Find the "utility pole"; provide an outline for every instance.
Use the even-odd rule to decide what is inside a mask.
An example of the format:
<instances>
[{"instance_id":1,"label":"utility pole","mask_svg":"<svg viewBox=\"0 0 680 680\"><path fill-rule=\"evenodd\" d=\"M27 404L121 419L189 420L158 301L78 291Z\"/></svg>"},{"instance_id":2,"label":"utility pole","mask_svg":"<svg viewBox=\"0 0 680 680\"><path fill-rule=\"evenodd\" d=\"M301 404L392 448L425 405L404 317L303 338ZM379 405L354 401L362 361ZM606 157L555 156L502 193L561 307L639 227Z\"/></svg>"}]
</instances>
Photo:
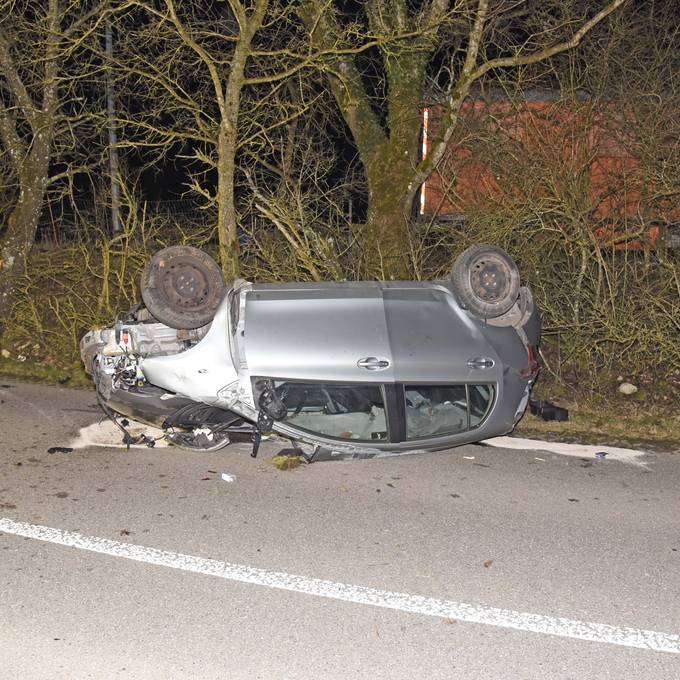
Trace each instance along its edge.
<instances>
[{"instance_id":1,"label":"utility pole","mask_svg":"<svg viewBox=\"0 0 680 680\"><path fill-rule=\"evenodd\" d=\"M105 28L105 49L109 68L107 69L106 88L109 146L109 162L111 193L111 235L116 234L121 229L120 213L119 160L117 146L117 134L115 120L115 97L112 78L113 44L111 20L107 18Z\"/></svg>"}]
</instances>

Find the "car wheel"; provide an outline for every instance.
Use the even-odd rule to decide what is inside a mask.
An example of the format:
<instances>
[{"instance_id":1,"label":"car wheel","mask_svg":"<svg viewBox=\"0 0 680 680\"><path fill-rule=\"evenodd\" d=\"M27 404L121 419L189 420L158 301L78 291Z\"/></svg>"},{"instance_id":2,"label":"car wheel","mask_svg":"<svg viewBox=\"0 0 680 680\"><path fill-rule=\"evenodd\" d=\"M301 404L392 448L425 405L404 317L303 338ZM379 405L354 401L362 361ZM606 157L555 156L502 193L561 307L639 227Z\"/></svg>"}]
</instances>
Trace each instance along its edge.
<instances>
[{"instance_id":1,"label":"car wheel","mask_svg":"<svg viewBox=\"0 0 680 680\"><path fill-rule=\"evenodd\" d=\"M517 300L520 288L520 278L517 266L511 257L500 248L490 245L476 245L465 250L455 261L450 275L456 297L462 306L481 318L495 318L507 312Z\"/></svg>"},{"instance_id":2,"label":"car wheel","mask_svg":"<svg viewBox=\"0 0 680 680\"><path fill-rule=\"evenodd\" d=\"M141 295L147 309L157 320L173 328L180 329L194 329L208 324L212 319L218 306L224 295L226 288L220 268L210 256L196 248L188 246L171 246L158 251L151 259L143 271L141 282Z\"/></svg>"},{"instance_id":3,"label":"car wheel","mask_svg":"<svg viewBox=\"0 0 680 680\"><path fill-rule=\"evenodd\" d=\"M166 440L174 446L186 451L197 452L211 452L223 449L230 444L231 440L227 432L216 432L207 426L202 428L198 428L192 431L176 431L165 435Z\"/></svg>"}]
</instances>

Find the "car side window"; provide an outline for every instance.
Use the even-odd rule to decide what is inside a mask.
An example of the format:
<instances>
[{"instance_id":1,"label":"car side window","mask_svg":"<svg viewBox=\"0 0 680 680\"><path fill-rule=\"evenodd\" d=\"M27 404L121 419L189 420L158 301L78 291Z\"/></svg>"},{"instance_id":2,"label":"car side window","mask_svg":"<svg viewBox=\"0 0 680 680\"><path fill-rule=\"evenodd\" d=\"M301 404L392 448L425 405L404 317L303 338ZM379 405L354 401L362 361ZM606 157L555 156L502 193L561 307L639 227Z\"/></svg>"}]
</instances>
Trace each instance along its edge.
<instances>
[{"instance_id":1,"label":"car side window","mask_svg":"<svg viewBox=\"0 0 680 680\"><path fill-rule=\"evenodd\" d=\"M404 389L406 417L406 439L411 440L458 434L479 426L487 415L493 402L494 390L493 385L405 385Z\"/></svg>"},{"instance_id":2,"label":"car side window","mask_svg":"<svg viewBox=\"0 0 680 680\"><path fill-rule=\"evenodd\" d=\"M277 395L286 407L287 415L284 419L286 423L313 433L335 438L365 441L387 441L388 437L384 398L382 389L379 385L319 383L304 383L288 381L275 381L274 386Z\"/></svg>"},{"instance_id":3,"label":"car side window","mask_svg":"<svg viewBox=\"0 0 680 680\"><path fill-rule=\"evenodd\" d=\"M406 431L407 439L419 439L463 432L468 429L467 401L465 385L442 386L438 385L405 385L406 416Z\"/></svg>"}]
</instances>

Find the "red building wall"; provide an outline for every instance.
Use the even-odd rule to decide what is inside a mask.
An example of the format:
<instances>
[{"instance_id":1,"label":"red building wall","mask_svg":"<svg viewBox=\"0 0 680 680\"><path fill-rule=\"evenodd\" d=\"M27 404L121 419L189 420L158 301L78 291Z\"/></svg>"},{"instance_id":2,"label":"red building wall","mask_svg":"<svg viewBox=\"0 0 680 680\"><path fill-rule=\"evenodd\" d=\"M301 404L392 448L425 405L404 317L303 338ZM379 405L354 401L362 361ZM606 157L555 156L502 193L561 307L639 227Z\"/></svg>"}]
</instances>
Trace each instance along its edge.
<instances>
[{"instance_id":1,"label":"red building wall","mask_svg":"<svg viewBox=\"0 0 680 680\"><path fill-rule=\"evenodd\" d=\"M519 104L505 100L489 102L471 101L464 104L457 130L439 167L422 187L419 212L423 215L460 215L494 209L503 203L532 200L547 205L559 205L588 218L603 239L609 239L629 222L670 222L680 219L680 209L670 201L660 201L654 195L653 179L640 161L641 147L635 133L635 119L620 107L582 102L523 101ZM427 154L438 132L444 108L438 104L423 110L423 154ZM658 229L652 228L651 239L655 242Z\"/></svg>"}]
</instances>

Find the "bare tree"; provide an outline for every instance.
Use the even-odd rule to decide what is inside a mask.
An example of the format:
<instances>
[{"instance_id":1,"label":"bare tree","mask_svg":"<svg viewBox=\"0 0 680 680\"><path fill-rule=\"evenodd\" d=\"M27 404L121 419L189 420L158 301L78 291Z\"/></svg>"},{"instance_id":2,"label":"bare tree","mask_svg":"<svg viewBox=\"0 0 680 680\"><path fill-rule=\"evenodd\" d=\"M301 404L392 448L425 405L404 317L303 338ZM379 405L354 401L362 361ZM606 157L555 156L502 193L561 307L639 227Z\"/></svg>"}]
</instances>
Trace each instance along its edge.
<instances>
[{"instance_id":1,"label":"bare tree","mask_svg":"<svg viewBox=\"0 0 680 680\"><path fill-rule=\"evenodd\" d=\"M294 26L296 16L291 5L277 0L230 1L225 4L165 1L157 3L135 0L120 5L118 69L124 79L119 88L128 98L127 116L121 117L123 140L120 146L148 150L166 162L179 161L186 163L188 189L200 197L206 209L214 211L221 266L228 279L239 275L238 213L236 191L237 156L244 148L267 144L269 130L284 126L297 114L291 107L277 109L279 116L274 120L267 109L288 80L315 62L312 54L287 45L302 31ZM131 9L143 14L125 14Z\"/></svg>"},{"instance_id":2,"label":"bare tree","mask_svg":"<svg viewBox=\"0 0 680 680\"><path fill-rule=\"evenodd\" d=\"M268 133L258 138L259 145L245 147L238 166L247 178L242 193L246 199L242 208L242 222L248 238L244 267L255 275L283 279L310 279L314 280L355 278L358 261L348 218L351 202L359 190L354 164L342 158L344 128L329 93L325 92L318 78L307 76L293 80L267 100L270 119L262 119L262 126ZM298 112L285 126L275 126L275 121L290 110Z\"/></svg>"},{"instance_id":3,"label":"bare tree","mask_svg":"<svg viewBox=\"0 0 680 680\"><path fill-rule=\"evenodd\" d=\"M360 17L343 15L338 4L304 1L300 12L315 46L326 54L324 65L329 84L361 155L368 183L368 211L366 223L355 227L368 261L367 275L382 277L408 276L409 227L414 197L422 183L442 159L459 118L461 106L475 83L488 79L494 72L536 64L577 47L589 32L627 0L610 0L597 11L587 11L590 3L574 4L506 1L490 3L486 0L433 0L416 4L402 0L371 0L363 4L364 13ZM429 93L439 85L446 105L446 117L427 157L421 159L419 143L421 108ZM365 59L368 49L373 59Z\"/></svg>"},{"instance_id":4,"label":"bare tree","mask_svg":"<svg viewBox=\"0 0 680 680\"><path fill-rule=\"evenodd\" d=\"M80 167L66 160L67 152L73 149L87 119L78 95L78 85L90 71L90 64L77 60L84 42L93 36L107 2L77 2L73 0L24 1L0 0L0 127L0 147L7 171L16 190L0 243L0 333L15 298L13 283L16 274L22 272L34 241L46 191L61 181L71 178ZM71 69L78 62L78 70Z\"/></svg>"},{"instance_id":5,"label":"bare tree","mask_svg":"<svg viewBox=\"0 0 680 680\"><path fill-rule=\"evenodd\" d=\"M466 214L464 224L431 222L431 233L439 236L448 231L448 244L461 248L481 239L499 243L515 255L540 304L549 333L543 345L553 371L562 376L566 370L587 382L602 379L594 367L672 383L680 366L680 352L675 339L680 331L680 272L677 249L666 249L668 243L676 244L680 214L680 78L680 35L674 1L661 0L635 6L612 16L609 23L594 29L581 51L561 54L547 69L538 66L523 71L520 78L508 72L494 82L496 88L477 92L466 102L447 153L429 182L433 207L439 205L444 213ZM439 261L442 273L451 261Z\"/></svg>"}]
</instances>

